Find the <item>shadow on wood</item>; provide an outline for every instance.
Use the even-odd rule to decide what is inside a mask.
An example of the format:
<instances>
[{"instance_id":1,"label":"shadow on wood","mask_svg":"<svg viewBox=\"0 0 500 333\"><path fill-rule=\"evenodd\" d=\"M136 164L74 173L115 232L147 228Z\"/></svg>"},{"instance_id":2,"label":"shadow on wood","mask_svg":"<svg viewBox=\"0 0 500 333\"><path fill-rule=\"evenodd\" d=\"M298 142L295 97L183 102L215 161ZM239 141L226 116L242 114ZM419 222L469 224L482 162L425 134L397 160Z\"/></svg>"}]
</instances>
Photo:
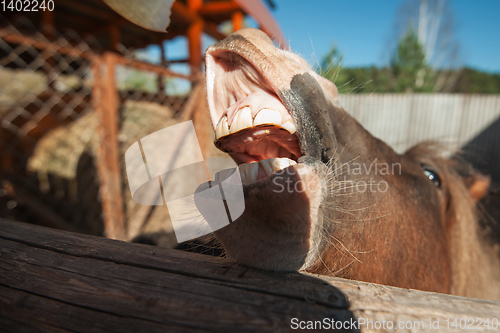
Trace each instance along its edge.
<instances>
[{"instance_id":1,"label":"shadow on wood","mask_svg":"<svg viewBox=\"0 0 500 333\"><path fill-rule=\"evenodd\" d=\"M296 273L284 274L265 272L239 266L227 260L198 254L78 234L0 219L0 326L8 332L31 331L36 328L46 331L70 330L77 331L184 331L239 331L291 331L292 317L302 321L321 321L325 318L351 323L360 318L372 321L372 326L377 321L421 321L424 326L415 331L430 331L429 318L438 318L443 326L447 318L492 318L500 313L500 303L390 287L354 281ZM360 331L356 328L344 331Z\"/></svg>"}]
</instances>

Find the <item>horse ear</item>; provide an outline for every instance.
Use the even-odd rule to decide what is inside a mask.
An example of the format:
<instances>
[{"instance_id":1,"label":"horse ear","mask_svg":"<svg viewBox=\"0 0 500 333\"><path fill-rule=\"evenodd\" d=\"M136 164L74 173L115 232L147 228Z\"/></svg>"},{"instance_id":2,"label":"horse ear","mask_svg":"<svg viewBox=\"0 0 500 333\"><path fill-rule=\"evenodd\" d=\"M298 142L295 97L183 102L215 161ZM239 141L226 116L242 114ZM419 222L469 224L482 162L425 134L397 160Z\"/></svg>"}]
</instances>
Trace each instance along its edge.
<instances>
[{"instance_id":1,"label":"horse ear","mask_svg":"<svg viewBox=\"0 0 500 333\"><path fill-rule=\"evenodd\" d=\"M491 177L483 174L472 166L472 165L464 160L462 156L455 156L451 159L454 161L453 167L460 177L461 176L470 195L474 202L475 203L482 199L487 195L491 182Z\"/></svg>"},{"instance_id":2,"label":"horse ear","mask_svg":"<svg viewBox=\"0 0 500 333\"><path fill-rule=\"evenodd\" d=\"M470 195L474 202L476 202L485 197L487 193L490 186L491 181L491 177L482 174L478 172L466 178L466 183L468 186L468 190Z\"/></svg>"}]
</instances>

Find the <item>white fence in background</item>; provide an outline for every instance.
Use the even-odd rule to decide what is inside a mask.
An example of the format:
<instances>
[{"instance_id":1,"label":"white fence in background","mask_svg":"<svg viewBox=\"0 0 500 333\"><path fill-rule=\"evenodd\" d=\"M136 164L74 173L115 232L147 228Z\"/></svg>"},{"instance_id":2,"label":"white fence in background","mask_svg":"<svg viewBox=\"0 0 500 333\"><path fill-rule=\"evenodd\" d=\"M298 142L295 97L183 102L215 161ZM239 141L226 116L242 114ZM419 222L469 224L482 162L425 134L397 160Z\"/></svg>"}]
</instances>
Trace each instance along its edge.
<instances>
[{"instance_id":1,"label":"white fence in background","mask_svg":"<svg viewBox=\"0 0 500 333\"><path fill-rule=\"evenodd\" d=\"M441 142L453 150L462 149L466 157L476 168L490 175L500 184L500 95L433 94L352 94L339 96L339 101L346 111L354 117L369 131L375 136L386 142L398 152L402 153L415 144L423 141L430 140Z\"/></svg>"},{"instance_id":2,"label":"white fence in background","mask_svg":"<svg viewBox=\"0 0 500 333\"><path fill-rule=\"evenodd\" d=\"M433 94L352 94L339 96L340 103L346 111L358 120L367 130L393 147L397 152L401 153L416 143L426 140L435 140L455 146L462 147L482 132L500 118L500 95Z\"/></svg>"}]
</instances>

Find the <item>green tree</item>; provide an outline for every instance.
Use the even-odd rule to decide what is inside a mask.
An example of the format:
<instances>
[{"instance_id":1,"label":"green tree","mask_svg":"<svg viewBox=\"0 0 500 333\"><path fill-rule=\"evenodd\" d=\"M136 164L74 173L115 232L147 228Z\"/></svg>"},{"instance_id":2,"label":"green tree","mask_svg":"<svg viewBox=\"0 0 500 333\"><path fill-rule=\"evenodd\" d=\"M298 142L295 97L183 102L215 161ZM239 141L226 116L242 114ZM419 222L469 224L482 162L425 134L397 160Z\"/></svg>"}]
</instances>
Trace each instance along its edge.
<instances>
[{"instance_id":1,"label":"green tree","mask_svg":"<svg viewBox=\"0 0 500 333\"><path fill-rule=\"evenodd\" d=\"M428 61L423 45L419 40L415 29L410 24L406 33L399 41L391 58L390 67L377 68L373 66L369 67L359 67L351 68L342 66L343 56L339 54L336 46L332 45L329 51L322 59L318 73L335 83L340 93L370 93L439 92L485 94L500 94L500 74L481 72L470 68L444 69L435 69Z\"/></svg>"},{"instance_id":2,"label":"green tree","mask_svg":"<svg viewBox=\"0 0 500 333\"><path fill-rule=\"evenodd\" d=\"M458 75L457 79L454 84L451 92L458 93L483 94L500 94L500 74L496 73L489 73L481 72L471 68L464 68L459 71L457 71Z\"/></svg>"},{"instance_id":3,"label":"green tree","mask_svg":"<svg viewBox=\"0 0 500 333\"><path fill-rule=\"evenodd\" d=\"M390 76L390 69L386 68L380 69L373 66L371 67L361 67L351 68L342 66L343 55L339 54L337 47L333 44L326 55L322 58L321 67L318 72L318 73L336 84L340 93L348 93L377 92L379 93L392 91Z\"/></svg>"},{"instance_id":4,"label":"green tree","mask_svg":"<svg viewBox=\"0 0 500 333\"><path fill-rule=\"evenodd\" d=\"M435 73L430 67L427 62L424 47L419 41L417 33L412 26L409 26L406 34L399 42L396 50L391 60L391 68L395 81L394 88L394 92L432 92L434 88Z\"/></svg>"},{"instance_id":5,"label":"green tree","mask_svg":"<svg viewBox=\"0 0 500 333\"><path fill-rule=\"evenodd\" d=\"M322 59L320 65L319 74L327 78L333 82L336 82L342 65L343 56L339 54L338 50L335 44L331 44L330 50L328 52Z\"/></svg>"}]
</instances>

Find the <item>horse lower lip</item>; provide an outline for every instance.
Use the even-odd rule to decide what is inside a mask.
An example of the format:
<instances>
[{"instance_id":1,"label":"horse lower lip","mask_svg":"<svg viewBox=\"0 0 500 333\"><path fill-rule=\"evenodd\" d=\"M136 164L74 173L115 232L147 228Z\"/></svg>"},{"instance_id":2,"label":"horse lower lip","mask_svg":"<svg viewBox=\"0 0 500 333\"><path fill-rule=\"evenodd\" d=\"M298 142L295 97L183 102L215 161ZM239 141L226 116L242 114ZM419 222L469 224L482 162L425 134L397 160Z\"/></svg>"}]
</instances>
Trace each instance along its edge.
<instances>
[{"instance_id":1,"label":"horse lower lip","mask_svg":"<svg viewBox=\"0 0 500 333\"><path fill-rule=\"evenodd\" d=\"M241 263L260 268L282 271L291 271L300 269L303 265L307 254L310 248L310 231L316 220L314 215L319 204L322 190L313 184L321 184L317 181L318 175L306 164L296 164L291 167L285 168L283 174L275 173L266 178L248 185L244 186L245 210L239 218L229 225L214 232L227 251L228 255Z\"/></svg>"}]
</instances>

